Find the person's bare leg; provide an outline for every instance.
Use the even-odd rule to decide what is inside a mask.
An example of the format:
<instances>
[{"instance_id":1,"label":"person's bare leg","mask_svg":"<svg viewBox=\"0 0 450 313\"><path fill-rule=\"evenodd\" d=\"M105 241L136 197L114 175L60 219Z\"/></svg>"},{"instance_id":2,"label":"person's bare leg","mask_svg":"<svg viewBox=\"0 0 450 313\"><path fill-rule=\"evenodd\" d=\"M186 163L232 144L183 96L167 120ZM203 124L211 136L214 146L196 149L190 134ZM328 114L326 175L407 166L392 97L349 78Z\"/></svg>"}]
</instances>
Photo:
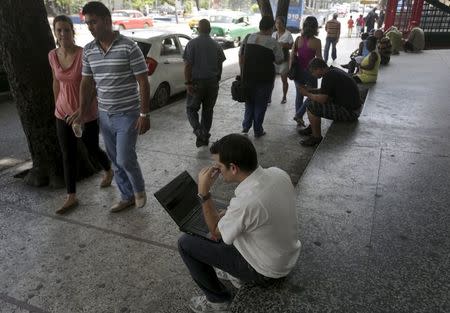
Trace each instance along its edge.
<instances>
[{"instance_id":1,"label":"person's bare leg","mask_svg":"<svg viewBox=\"0 0 450 313\"><path fill-rule=\"evenodd\" d=\"M289 86L287 79L287 74L280 74L281 78L283 87L283 96L282 103L286 103L286 98L288 90L288 86Z\"/></svg>"},{"instance_id":2,"label":"person's bare leg","mask_svg":"<svg viewBox=\"0 0 450 313\"><path fill-rule=\"evenodd\" d=\"M312 114L308 109L307 112L307 113L311 128L313 137L320 138L321 136L321 118Z\"/></svg>"}]
</instances>

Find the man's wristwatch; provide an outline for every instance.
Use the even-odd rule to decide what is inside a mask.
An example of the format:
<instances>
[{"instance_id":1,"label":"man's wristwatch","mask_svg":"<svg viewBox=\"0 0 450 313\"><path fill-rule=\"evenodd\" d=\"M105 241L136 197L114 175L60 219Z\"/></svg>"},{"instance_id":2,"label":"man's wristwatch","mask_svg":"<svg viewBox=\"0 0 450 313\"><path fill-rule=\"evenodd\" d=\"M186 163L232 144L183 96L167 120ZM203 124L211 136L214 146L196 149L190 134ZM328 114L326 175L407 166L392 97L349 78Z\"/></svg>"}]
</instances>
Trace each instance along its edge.
<instances>
[{"instance_id":1,"label":"man's wristwatch","mask_svg":"<svg viewBox=\"0 0 450 313\"><path fill-rule=\"evenodd\" d=\"M211 193L209 192L205 195L203 195L199 193L198 195L197 193L197 196L201 205L202 204L204 203L211 198Z\"/></svg>"},{"instance_id":2,"label":"man's wristwatch","mask_svg":"<svg viewBox=\"0 0 450 313\"><path fill-rule=\"evenodd\" d=\"M148 112L146 113L140 113L139 116L141 117L145 117L146 118L150 117L150 113Z\"/></svg>"}]
</instances>

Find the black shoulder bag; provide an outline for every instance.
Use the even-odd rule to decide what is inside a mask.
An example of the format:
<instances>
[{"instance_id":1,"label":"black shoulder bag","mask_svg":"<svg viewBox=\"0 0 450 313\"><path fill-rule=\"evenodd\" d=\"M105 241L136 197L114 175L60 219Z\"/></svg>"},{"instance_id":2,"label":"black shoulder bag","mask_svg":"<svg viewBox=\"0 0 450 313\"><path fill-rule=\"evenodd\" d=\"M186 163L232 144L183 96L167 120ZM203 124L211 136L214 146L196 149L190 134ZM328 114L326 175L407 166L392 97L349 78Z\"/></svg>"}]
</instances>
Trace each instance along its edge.
<instances>
[{"instance_id":1,"label":"black shoulder bag","mask_svg":"<svg viewBox=\"0 0 450 313\"><path fill-rule=\"evenodd\" d=\"M243 42L244 48L243 56L244 60L244 62L241 68L241 72L240 75L236 76L235 80L232 83L231 88L231 92L232 98L234 101L241 102L245 102L247 97L247 95L243 73L244 75L245 59L247 47L247 43L248 37L251 35L247 35L247 36Z\"/></svg>"}]
</instances>

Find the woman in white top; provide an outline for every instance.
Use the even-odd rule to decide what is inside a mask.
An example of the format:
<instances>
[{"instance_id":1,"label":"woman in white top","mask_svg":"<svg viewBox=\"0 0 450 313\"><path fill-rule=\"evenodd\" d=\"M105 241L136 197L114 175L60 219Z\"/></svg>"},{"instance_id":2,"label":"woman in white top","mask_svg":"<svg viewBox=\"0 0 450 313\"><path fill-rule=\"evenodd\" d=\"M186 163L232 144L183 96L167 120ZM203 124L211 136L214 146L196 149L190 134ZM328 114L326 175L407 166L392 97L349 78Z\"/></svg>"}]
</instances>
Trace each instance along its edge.
<instances>
[{"instance_id":1,"label":"woman in white top","mask_svg":"<svg viewBox=\"0 0 450 313\"><path fill-rule=\"evenodd\" d=\"M286 103L286 97L288 89L288 84L287 75L289 68L289 51L292 47L293 43L293 38L290 32L286 29L284 17L278 16L275 22L275 26L277 31L272 34L272 37L278 41L282 47L284 56L284 60L282 64L276 65L276 71L280 76L282 81L283 87L283 97L281 102L282 104Z\"/></svg>"}]
</instances>

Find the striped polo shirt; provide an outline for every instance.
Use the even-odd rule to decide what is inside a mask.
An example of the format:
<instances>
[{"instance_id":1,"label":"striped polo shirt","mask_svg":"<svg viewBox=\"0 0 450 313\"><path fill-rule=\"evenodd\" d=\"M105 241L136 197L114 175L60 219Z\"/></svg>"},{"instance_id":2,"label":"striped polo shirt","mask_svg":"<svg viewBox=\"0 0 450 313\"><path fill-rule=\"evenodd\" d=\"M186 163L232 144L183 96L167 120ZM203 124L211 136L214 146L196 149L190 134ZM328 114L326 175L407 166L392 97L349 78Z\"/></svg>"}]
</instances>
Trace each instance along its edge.
<instances>
[{"instance_id":1,"label":"striped polo shirt","mask_svg":"<svg viewBox=\"0 0 450 313\"><path fill-rule=\"evenodd\" d=\"M95 40L89 43L84 47L82 72L82 76L92 76L96 84L97 95L99 110L114 113L138 110L140 106L140 97L136 80L135 75L141 74L147 72L147 67L142 53L135 42L127 38L122 35L118 34L112 44L108 51L104 52L99 42Z\"/></svg>"},{"instance_id":2,"label":"striped polo shirt","mask_svg":"<svg viewBox=\"0 0 450 313\"><path fill-rule=\"evenodd\" d=\"M328 21L325 26L325 29L327 33L327 37L335 38L339 38L340 32L341 27L340 22L335 19L332 19Z\"/></svg>"}]
</instances>

